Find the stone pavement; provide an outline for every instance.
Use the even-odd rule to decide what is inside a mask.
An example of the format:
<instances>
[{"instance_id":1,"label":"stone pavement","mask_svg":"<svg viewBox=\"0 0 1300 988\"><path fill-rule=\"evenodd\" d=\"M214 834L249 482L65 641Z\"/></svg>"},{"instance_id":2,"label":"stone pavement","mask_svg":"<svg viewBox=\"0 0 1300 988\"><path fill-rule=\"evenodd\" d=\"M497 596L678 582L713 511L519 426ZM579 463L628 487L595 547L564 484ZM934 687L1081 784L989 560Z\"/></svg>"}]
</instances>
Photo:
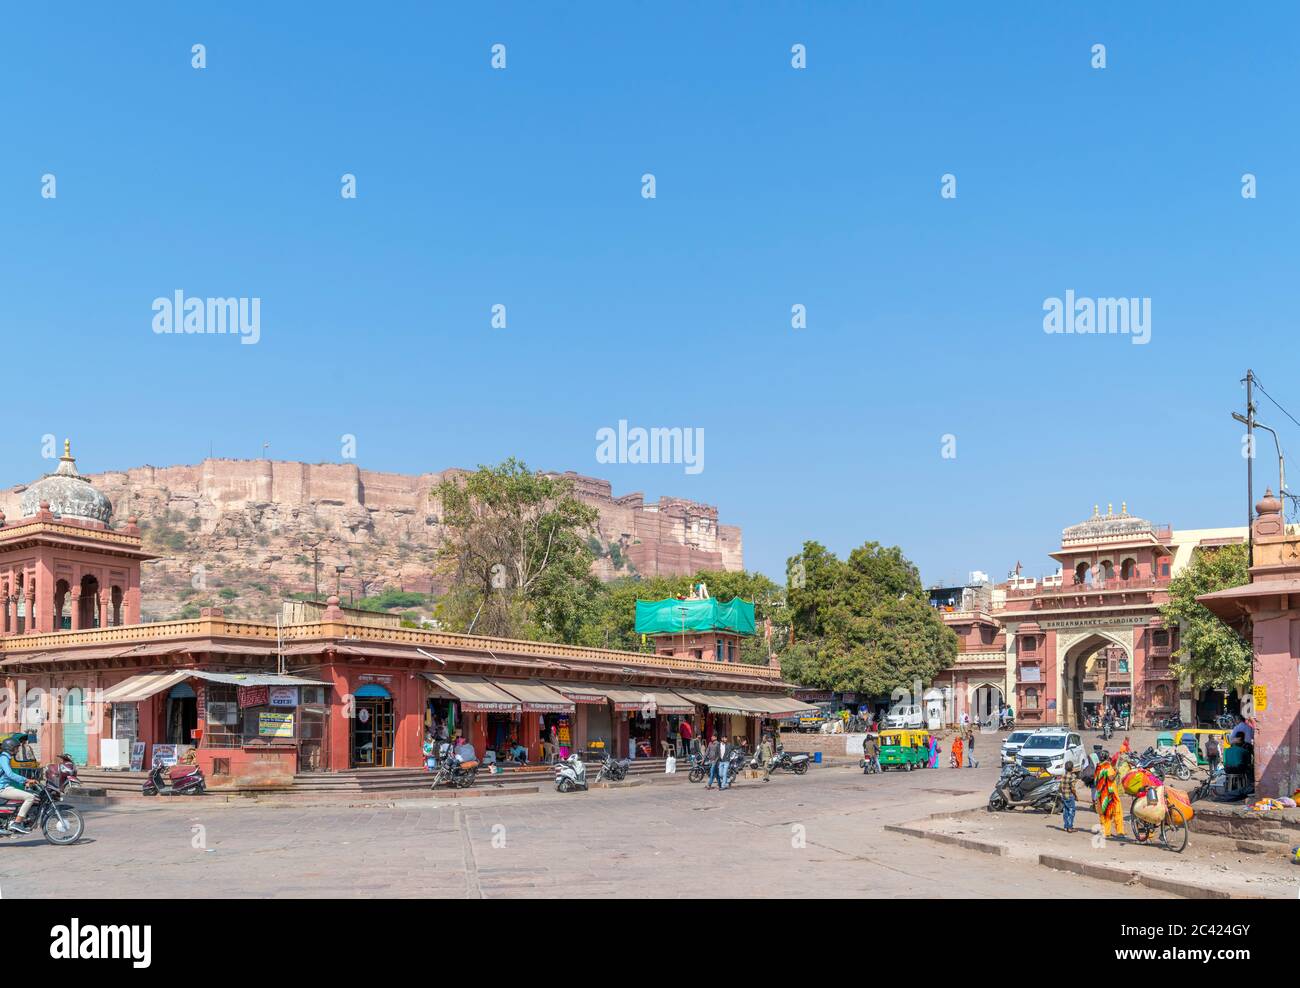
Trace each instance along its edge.
<instances>
[{"instance_id":1,"label":"stone pavement","mask_svg":"<svg viewBox=\"0 0 1300 988\"><path fill-rule=\"evenodd\" d=\"M1187 849L1176 854L1155 844L1101 840L1091 832L1098 820L1091 806L1081 801L1074 835L1063 832L1060 816L1023 810L999 813L975 812L924 821L906 829L910 832L922 831L963 842L961 846L1000 849L1010 862L1030 864L1047 855L1054 867L1079 868L1094 875L1108 872L1121 879L1140 874L1142 882L1179 891L1183 894L1240 897L1296 898L1300 885L1300 866L1290 864L1285 855L1289 848L1280 844L1270 854L1242 853L1235 840L1198 831L1196 818L1190 823ZM1131 798L1123 797L1126 813Z\"/></svg>"},{"instance_id":2,"label":"stone pavement","mask_svg":"<svg viewBox=\"0 0 1300 988\"><path fill-rule=\"evenodd\" d=\"M26 897L634 897L759 896L806 897L1159 897L1163 894L1033 866L1009 867L1003 859L885 831L883 827L984 803L997 771L986 762L983 768L864 776L853 769L816 768L804 777L777 774L769 784L745 778L724 793L689 784L457 800L410 799L373 807L247 806L178 799L87 808L87 839L75 847L53 847L38 838L0 841L0 895L7 899Z\"/></svg>"}]
</instances>

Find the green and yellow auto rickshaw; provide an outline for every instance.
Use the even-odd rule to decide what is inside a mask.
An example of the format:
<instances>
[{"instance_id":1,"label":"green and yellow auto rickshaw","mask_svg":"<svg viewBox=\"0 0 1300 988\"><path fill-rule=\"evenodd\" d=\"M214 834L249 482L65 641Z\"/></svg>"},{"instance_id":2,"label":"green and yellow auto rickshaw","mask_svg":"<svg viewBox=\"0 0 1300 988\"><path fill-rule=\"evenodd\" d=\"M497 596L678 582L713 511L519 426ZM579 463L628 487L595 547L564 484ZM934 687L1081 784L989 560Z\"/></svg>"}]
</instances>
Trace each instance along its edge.
<instances>
[{"instance_id":1,"label":"green and yellow auto rickshaw","mask_svg":"<svg viewBox=\"0 0 1300 988\"><path fill-rule=\"evenodd\" d=\"M886 729L879 734L879 763L882 769L892 768L909 771L928 765L930 736L929 731L908 729Z\"/></svg>"}]
</instances>

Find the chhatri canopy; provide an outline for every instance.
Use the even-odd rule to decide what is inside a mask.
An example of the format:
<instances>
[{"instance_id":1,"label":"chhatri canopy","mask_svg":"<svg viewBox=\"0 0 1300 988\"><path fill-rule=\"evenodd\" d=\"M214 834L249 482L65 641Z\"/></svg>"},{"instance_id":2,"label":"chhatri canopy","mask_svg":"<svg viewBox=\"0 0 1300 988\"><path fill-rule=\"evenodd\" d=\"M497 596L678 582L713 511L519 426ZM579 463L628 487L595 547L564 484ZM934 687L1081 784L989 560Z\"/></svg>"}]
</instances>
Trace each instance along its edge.
<instances>
[{"instance_id":1,"label":"chhatri canopy","mask_svg":"<svg viewBox=\"0 0 1300 988\"><path fill-rule=\"evenodd\" d=\"M657 601L636 601L636 632L650 634L719 631L725 631L748 635L755 634L755 618L754 605L740 598L724 603L714 598L696 599L669 599Z\"/></svg>"}]
</instances>

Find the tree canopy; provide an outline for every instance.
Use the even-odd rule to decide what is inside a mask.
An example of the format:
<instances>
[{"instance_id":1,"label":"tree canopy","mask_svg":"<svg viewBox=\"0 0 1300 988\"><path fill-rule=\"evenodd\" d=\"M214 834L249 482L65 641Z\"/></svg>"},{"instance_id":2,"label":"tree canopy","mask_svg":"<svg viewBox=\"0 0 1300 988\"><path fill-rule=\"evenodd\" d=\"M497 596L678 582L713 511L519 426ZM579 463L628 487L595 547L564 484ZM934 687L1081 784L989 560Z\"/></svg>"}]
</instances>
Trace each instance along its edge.
<instances>
[{"instance_id":1,"label":"tree canopy","mask_svg":"<svg viewBox=\"0 0 1300 988\"><path fill-rule=\"evenodd\" d=\"M1249 581L1247 546L1241 544L1210 548L1196 548L1190 566L1169 583L1169 602L1161 606L1161 613L1167 624L1181 627L1181 644L1176 652L1174 666L1182 679L1197 687L1226 690L1250 684L1253 676L1253 653L1249 639L1223 622L1195 599L1199 595L1243 585Z\"/></svg>"},{"instance_id":2,"label":"tree canopy","mask_svg":"<svg viewBox=\"0 0 1300 988\"><path fill-rule=\"evenodd\" d=\"M795 641L781 656L783 675L804 685L831 690L886 694L897 688L911 688L914 682L930 683L936 673L951 665L957 655L957 638L927 602L917 569L899 549L869 542L853 550L843 561L817 542L806 542L800 554L787 560L788 596Z\"/></svg>"}]
</instances>

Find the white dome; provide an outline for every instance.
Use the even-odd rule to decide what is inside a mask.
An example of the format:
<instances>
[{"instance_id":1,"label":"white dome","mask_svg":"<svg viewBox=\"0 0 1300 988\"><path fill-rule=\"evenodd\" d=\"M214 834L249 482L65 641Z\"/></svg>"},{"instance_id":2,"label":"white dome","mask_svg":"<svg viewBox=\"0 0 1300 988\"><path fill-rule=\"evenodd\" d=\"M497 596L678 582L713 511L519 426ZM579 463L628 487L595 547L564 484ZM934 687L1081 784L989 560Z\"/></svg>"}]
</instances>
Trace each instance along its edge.
<instances>
[{"instance_id":1,"label":"white dome","mask_svg":"<svg viewBox=\"0 0 1300 988\"><path fill-rule=\"evenodd\" d=\"M65 440L65 451L57 470L30 485L23 493L20 503L22 517L30 517L37 514L42 502L48 502L50 510L58 517L101 522L108 526L112 513L112 505L108 498L77 473L75 461L70 452L70 444Z\"/></svg>"}]
</instances>

